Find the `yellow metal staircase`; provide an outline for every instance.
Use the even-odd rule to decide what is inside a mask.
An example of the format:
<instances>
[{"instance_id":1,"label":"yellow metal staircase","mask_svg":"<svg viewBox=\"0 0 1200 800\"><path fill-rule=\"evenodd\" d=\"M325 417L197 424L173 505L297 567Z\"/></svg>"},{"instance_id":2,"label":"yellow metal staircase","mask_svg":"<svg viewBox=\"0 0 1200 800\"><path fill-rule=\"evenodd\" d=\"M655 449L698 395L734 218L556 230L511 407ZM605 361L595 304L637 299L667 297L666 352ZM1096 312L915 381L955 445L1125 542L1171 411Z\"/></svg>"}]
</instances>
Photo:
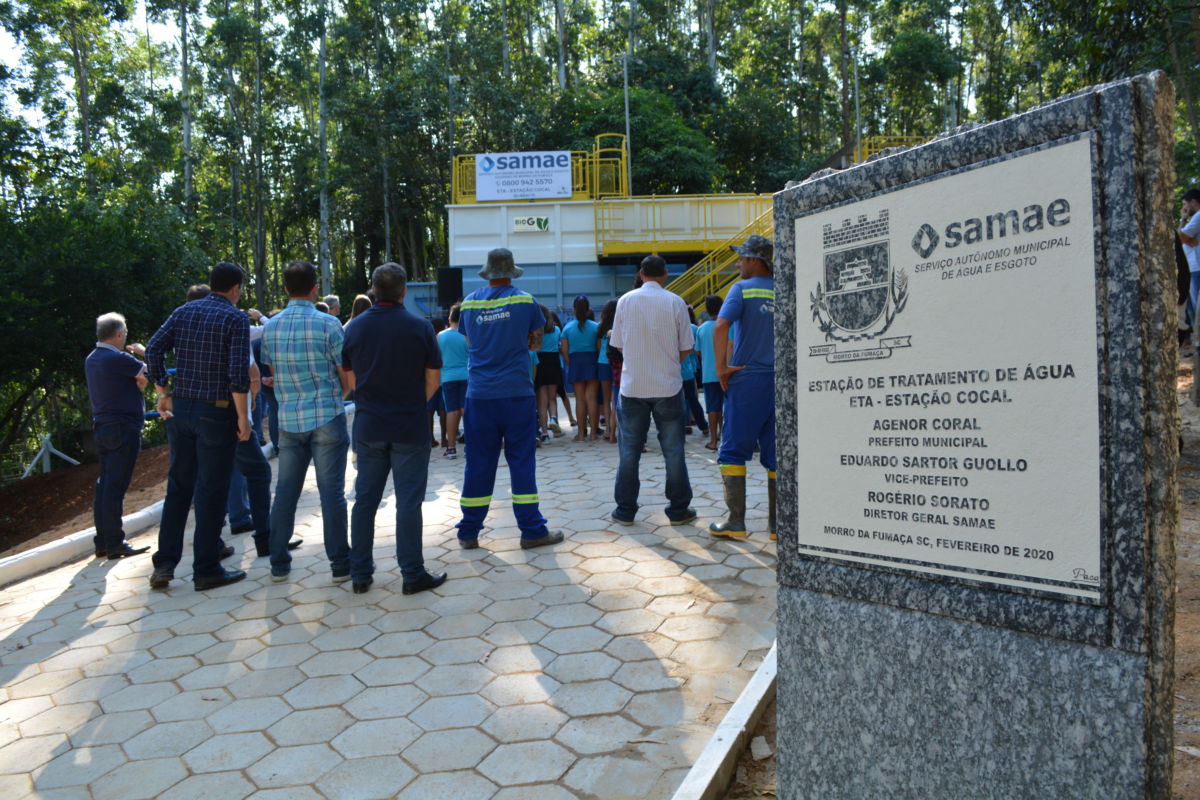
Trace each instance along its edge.
<instances>
[{"instance_id":1,"label":"yellow metal staircase","mask_svg":"<svg viewBox=\"0 0 1200 800\"><path fill-rule=\"evenodd\" d=\"M773 240L773 209L769 206L766 211L755 219L741 231L715 248L702 259L670 283L666 288L682 297L692 308L701 309L707 296L713 294L724 297L732 283L740 276L736 267L738 255L730 249L730 245L740 244L751 235L757 234Z\"/></svg>"}]
</instances>

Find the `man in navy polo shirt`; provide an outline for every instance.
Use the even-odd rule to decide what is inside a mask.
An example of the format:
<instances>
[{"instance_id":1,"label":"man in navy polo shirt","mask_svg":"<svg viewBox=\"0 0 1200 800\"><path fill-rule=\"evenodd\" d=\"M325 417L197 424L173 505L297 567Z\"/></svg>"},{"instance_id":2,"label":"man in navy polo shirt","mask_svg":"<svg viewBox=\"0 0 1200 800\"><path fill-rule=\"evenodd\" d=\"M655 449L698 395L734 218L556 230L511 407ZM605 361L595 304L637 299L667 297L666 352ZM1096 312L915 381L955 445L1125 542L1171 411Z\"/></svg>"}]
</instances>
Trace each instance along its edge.
<instances>
[{"instance_id":1,"label":"man in navy polo shirt","mask_svg":"<svg viewBox=\"0 0 1200 800\"><path fill-rule=\"evenodd\" d=\"M96 320L96 346L84 363L93 420L94 438L99 456L100 473L97 480L94 504L95 556L116 559L146 552L150 547L133 548L126 542L122 524L123 500L131 480L139 451L145 411L142 391L148 384L145 364L125 352L127 330L125 318L117 313L107 313Z\"/></svg>"},{"instance_id":2,"label":"man in navy polo shirt","mask_svg":"<svg viewBox=\"0 0 1200 800\"><path fill-rule=\"evenodd\" d=\"M431 447L426 427L426 402L440 389L441 354L430 322L410 314L403 306L407 276L402 266L389 262L375 269L372 280L377 303L358 316L346 330L341 362L355 393L356 412L353 428L354 451L357 457L356 499L351 516L350 570L354 593L365 593L373 581L374 563L372 556L375 518L390 471L393 479L396 507L396 553L403 580L403 594L412 594L439 586L448 578L444 572L434 576L425 569L422 553L422 504L426 491Z\"/></svg>"},{"instance_id":3,"label":"man in navy polo shirt","mask_svg":"<svg viewBox=\"0 0 1200 800\"><path fill-rule=\"evenodd\" d=\"M504 449L510 472L513 508L521 534L521 547L527 549L561 542L562 532L549 532L539 509L535 472L538 426L529 352L540 350L545 319L534 297L511 286L512 280L524 274L507 248L497 248L488 253L487 263L478 274L490 284L473 292L461 304L461 330L467 339L469 354L469 375L464 415L467 460L460 504L463 516L457 526L460 548L478 548L478 537L491 502L500 449Z\"/></svg>"}]
</instances>

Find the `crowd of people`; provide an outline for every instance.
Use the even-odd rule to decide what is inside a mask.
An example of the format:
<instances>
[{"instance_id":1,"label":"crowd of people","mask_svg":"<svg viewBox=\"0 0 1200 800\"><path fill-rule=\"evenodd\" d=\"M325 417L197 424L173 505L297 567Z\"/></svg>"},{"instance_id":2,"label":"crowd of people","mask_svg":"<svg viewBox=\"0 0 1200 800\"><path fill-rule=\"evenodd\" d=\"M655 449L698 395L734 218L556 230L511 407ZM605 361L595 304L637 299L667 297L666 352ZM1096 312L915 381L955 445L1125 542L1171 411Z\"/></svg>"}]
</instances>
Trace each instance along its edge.
<instances>
[{"instance_id":1,"label":"crowd of people","mask_svg":"<svg viewBox=\"0 0 1200 800\"><path fill-rule=\"evenodd\" d=\"M502 450L509 468L513 511L524 549L546 547L564 540L539 511L536 450L563 432L557 416L560 397L579 441L607 440L619 446L612 521L632 526L639 509L639 462L653 421L666 466L666 515L673 525L696 520L684 451L685 432L693 421L716 452L728 513L708 528L715 537L746 538L746 464L757 454L767 473L770 537L775 539L774 336L773 247L765 237L753 236L735 249L740 276L724 297L707 297L703 326L683 299L666 289L667 265L658 255L642 260L635 289L603 305L596 322L587 296L576 297L567 323L512 283L524 273L504 247L492 250L479 274L488 283L452 307L443 328L406 310L407 274L392 262L374 269L369 295L358 295L343 326L337 296L319 297L316 267L294 260L283 271L288 306L269 316L238 310L245 274L236 264L219 262L144 346L128 343L125 319L114 312L97 318L97 345L85 363L101 469L95 498L95 555L116 560L148 551L126 543L121 524L122 504L140 448L145 388L153 384L168 436L170 468L150 587L167 588L181 559L188 511L195 509L192 584L200 591L240 581L247 573L221 564L235 552L221 537L227 517L232 533L252 532L257 556L269 559L271 580L287 581L291 567L296 510L309 465L315 468L326 554L334 583L350 582L354 593L367 592L373 583L375 518L390 475L395 491L396 553L405 595L435 588L448 576L426 570L422 549L423 511L431 453L440 444L443 458L457 458L461 424L465 458L456 541L463 550L479 548ZM274 496L262 427L264 417L279 465ZM353 508L348 511L344 486L348 456L356 463ZM433 437L433 417L441 414L442 440ZM347 424L346 399L355 404L353 426ZM699 403L697 376L706 402Z\"/></svg>"}]
</instances>

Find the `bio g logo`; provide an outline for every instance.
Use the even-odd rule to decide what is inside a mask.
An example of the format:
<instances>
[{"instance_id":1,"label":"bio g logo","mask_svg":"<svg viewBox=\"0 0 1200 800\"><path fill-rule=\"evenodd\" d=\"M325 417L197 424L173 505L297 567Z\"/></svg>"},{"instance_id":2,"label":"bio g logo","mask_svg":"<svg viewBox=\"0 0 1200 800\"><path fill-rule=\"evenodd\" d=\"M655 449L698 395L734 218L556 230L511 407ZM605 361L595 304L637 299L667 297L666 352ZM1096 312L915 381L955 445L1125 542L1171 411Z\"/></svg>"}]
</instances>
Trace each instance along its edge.
<instances>
[{"instance_id":1,"label":"bio g logo","mask_svg":"<svg viewBox=\"0 0 1200 800\"><path fill-rule=\"evenodd\" d=\"M489 156L485 155L480 163L480 167L484 173L490 172L495 166L495 161Z\"/></svg>"},{"instance_id":2,"label":"bio g logo","mask_svg":"<svg viewBox=\"0 0 1200 800\"><path fill-rule=\"evenodd\" d=\"M911 243L914 250L921 258L928 258L936 248L939 242L939 236L935 229L926 222L918 230L914 236Z\"/></svg>"}]
</instances>

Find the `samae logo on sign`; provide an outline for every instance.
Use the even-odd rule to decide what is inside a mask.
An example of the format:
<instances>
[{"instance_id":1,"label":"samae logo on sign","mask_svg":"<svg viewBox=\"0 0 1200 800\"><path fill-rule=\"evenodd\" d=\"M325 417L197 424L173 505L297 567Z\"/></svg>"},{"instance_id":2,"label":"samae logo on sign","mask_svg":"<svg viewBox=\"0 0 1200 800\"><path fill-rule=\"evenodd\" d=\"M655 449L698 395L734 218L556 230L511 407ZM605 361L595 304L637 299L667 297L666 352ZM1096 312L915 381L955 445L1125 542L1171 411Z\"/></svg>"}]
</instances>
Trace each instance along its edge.
<instances>
[{"instance_id":1,"label":"samae logo on sign","mask_svg":"<svg viewBox=\"0 0 1200 800\"><path fill-rule=\"evenodd\" d=\"M570 151L545 151L539 152L475 154L476 201L484 201L571 198L573 189L572 161Z\"/></svg>"}]
</instances>

